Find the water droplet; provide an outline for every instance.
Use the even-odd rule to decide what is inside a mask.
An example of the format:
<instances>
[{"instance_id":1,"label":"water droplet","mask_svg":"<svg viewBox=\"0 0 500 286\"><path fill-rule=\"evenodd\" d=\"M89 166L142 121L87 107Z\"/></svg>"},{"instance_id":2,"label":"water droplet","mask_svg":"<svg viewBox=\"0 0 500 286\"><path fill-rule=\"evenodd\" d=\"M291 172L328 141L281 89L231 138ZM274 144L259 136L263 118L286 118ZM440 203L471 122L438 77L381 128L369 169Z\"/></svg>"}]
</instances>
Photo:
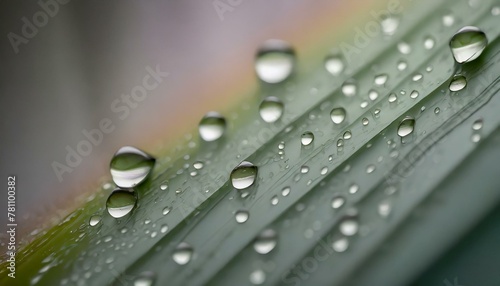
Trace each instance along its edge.
<instances>
[{"instance_id":1,"label":"water droplet","mask_svg":"<svg viewBox=\"0 0 500 286\"><path fill-rule=\"evenodd\" d=\"M366 173L370 174L371 173L375 170L375 165L368 165L366 169Z\"/></svg>"},{"instance_id":2,"label":"water droplet","mask_svg":"<svg viewBox=\"0 0 500 286\"><path fill-rule=\"evenodd\" d=\"M306 132L304 132L301 136L301 143L303 146L307 146L311 144L314 140L314 136L312 132L308 131Z\"/></svg>"},{"instance_id":3,"label":"water droplet","mask_svg":"<svg viewBox=\"0 0 500 286\"><path fill-rule=\"evenodd\" d=\"M280 150L283 150L285 147L285 142L281 141L278 146L279 151Z\"/></svg>"},{"instance_id":4,"label":"water droplet","mask_svg":"<svg viewBox=\"0 0 500 286\"><path fill-rule=\"evenodd\" d=\"M391 93L388 98L388 101L391 103L395 102L397 99L397 97L395 93Z\"/></svg>"},{"instance_id":5,"label":"water droplet","mask_svg":"<svg viewBox=\"0 0 500 286\"><path fill-rule=\"evenodd\" d=\"M352 184L349 188L349 192L350 194L354 194L358 192L359 188L360 187L356 184Z\"/></svg>"},{"instance_id":6,"label":"water droplet","mask_svg":"<svg viewBox=\"0 0 500 286\"><path fill-rule=\"evenodd\" d=\"M340 238L332 243L332 247L334 251L341 253L346 251L348 249L349 243L348 239L346 238Z\"/></svg>"},{"instance_id":7,"label":"water droplet","mask_svg":"<svg viewBox=\"0 0 500 286\"><path fill-rule=\"evenodd\" d=\"M135 192L121 189L115 189L110 195L107 200L106 205L107 210L110 215L115 218L119 218L123 217L132 211L135 206L137 201L137 197Z\"/></svg>"},{"instance_id":8,"label":"water droplet","mask_svg":"<svg viewBox=\"0 0 500 286\"><path fill-rule=\"evenodd\" d=\"M389 200L385 200L381 202L380 202L378 206L378 213L381 217L385 217L384 218L389 216L392 210L392 205L390 201Z\"/></svg>"},{"instance_id":9,"label":"water droplet","mask_svg":"<svg viewBox=\"0 0 500 286\"><path fill-rule=\"evenodd\" d=\"M147 272L142 272L139 276L135 278L133 286L152 286L154 283L156 278L156 274L155 273L150 271L145 271Z\"/></svg>"},{"instance_id":10,"label":"water droplet","mask_svg":"<svg viewBox=\"0 0 500 286\"><path fill-rule=\"evenodd\" d=\"M260 233L256 239L253 245L255 251L260 254L266 254L272 251L275 247L277 243L277 232L272 229L266 229Z\"/></svg>"},{"instance_id":11,"label":"water droplet","mask_svg":"<svg viewBox=\"0 0 500 286\"><path fill-rule=\"evenodd\" d=\"M491 13L494 16L496 16L500 15L500 6L494 6L493 8L492 6Z\"/></svg>"},{"instance_id":12,"label":"water droplet","mask_svg":"<svg viewBox=\"0 0 500 286\"><path fill-rule=\"evenodd\" d=\"M374 84L378 86L382 86L386 83L388 79L388 75L386 74L378 74L380 75L376 75L374 79Z\"/></svg>"},{"instance_id":13,"label":"water droplet","mask_svg":"<svg viewBox=\"0 0 500 286\"><path fill-rule=\"evenodd\" d=\"M167 225L162 225L160 229L161 234L162 233L166 233L168 230L169 229Z\"/></svg>"},{"instance_id":14,"label":"water droplet","mask_svg":"<svg viewBox=\"0 0 500 286\"><path fill-rule=\"evenodd\" d=\"M344 108L340 107L332 109L332 110L330 114L331 119L333 123L338 124L342 123L344 120L346 116L346 112Z\"/></svg>"},{"instance_id":15,"label":"water droplet","mask_svg":"<svg viewBox=\"0 0 500 286\"><path fill-rule=\"evenodd\" d=\"M101 220L101 217L98 215L94 215L90 217L89 224L90 226L94 226L98 224Z\"/></svg>"},{"instance_id":16,"label":"water droplet","mask_svg":"<svg viewBox=\"0 0 500 286\"><path fill-rule=\"evenodd\" d=\"M328 172L328 168L327 167L323 167L320 171L320 174L323 175L324 175Z\"/></svg>"},{"instance_id":17,"label":"water droplet","mask_svg":"<svg viewBox=\"0 0 500 286\"><path fill-rule=\"evenodd\" d=\"M395 17L396 16L388 15L390 16L386 16L382 17L380 23L382 31L384 34L389 36L394 34L396 31L399 25L399 18Z\"/></svg>"},{"instance_id":18,"label":"water droplet","mask_svg":"<svg viewBox=\"0 0 500 286\"><path fill-rule=\"evenodd\" d=\"M331 205L333 209L337 209L343 206L345 202L345 199L341 196L337 196L332 199Z\"/></svg>"},{"instance_id":19,"label":"water droplet","mask_svg":"<svg viewBox=\"0 0 500 286\"><path fill-rule=\"evenodd\" d=\"M255 285L260 285L264 283L266 278L266 275L264 271L259 269L252 272L249 277L250 282Z\"/></svg>"},{"instance_id":20,"label":"water droplet","mask_svg":"<svg viewBox=\"0 0 500 286\"><path fill-rule=\"evenodd\" d=\"M171 210L171 208L170 207L166 207L162 210L162 213L163 215L167 215Z\"/></svg>"},{"instance_id":21,"label":"water droplet","mask_svg":"<svg viewBox=\"0 0 500 286\"><path fill-rule=\"evenodd\" d=\"M413 90L410 94L410 98L414 99L418 97L419 96L419 92L415 90Z\"/></svg>"},{"instance_id":22,"label":"water droplet","mask_svg":"<svg viewBox=\"0 0 500 286\"><path fill-rule=\"evenodd\" d=\"M474 122L472 126L472 129L477 131L481 129L483 126L483 120L481 119L479 119L475 121Z\"/></svg>"},{"instance_id":23,"label":"water droplet","mask_svg":"<svg viewBox=\"0 0 500 286\"><path fill-rule=\"evenodd\" d=\"M176 248L172 256L173 259L177 264L182 265L189 263L193 253L193 249L189 244L185 242L181 242Z\"/></svg>"},{"instance_id":24,"label":"water droplet","mask_svg":"<svg viewBox=\"0 0 500 286\"><path fill-rule=\"evenodd\" d=\"M434 47L435 43L434 39L431 37L429 36L425 38L424 43L424 48L428 50L432 49Z\"/></svg>"},{"instance_id":25,"label":"water droplet","mask_svg":"<svg viewBox=\"0 0 500 286\"><path fill-rule=\"evenodd\" d=\"M363 119L362 117L362 124L363 126L367 126L369 123L369 122L368 118L364 117Z\"/></svg>"},{"instance_id":26,"label":"water droplet","mask_svg":"<svg viewBox=\"0 0 500 286\"><path fill-rule=\"evenodd\" d=\"M419 73L418 73L416 74L412 77L413 82L414 81L415 82L421 80L423 77L423 75Z\"/></svg>"},{"instance_id":27,"label":"water droplet","mask_svg":"<svg viewBox=\"0 0 500 286\"><path fill-rule=\"evenodd\" d=\"M278 195L277 197L276 195L272 197L271 199L271 203L272 205L276 205L280 202L279 201Z\"/></svg>"},{"instance_id":28,"label":"water droplet","mask_svg":"<svg viewBox=\"0 0 500 286\"><path fill-rule=\"evenodd\" d=\"M110 163L110 170L114 183L118 186L124 188L131 188L143 182L150 173L155 163L155 159L144 152L134 147L128 146L124 146L115 153Z\"/></svg>"},{"instance_id":29,"label":"water droplet","mask_svg":"<svg viewBox=\"0 0 500 286\"><path fill-rule=\"evenodd\" d=\"M348 130L344 132L343 137L344 140L348 140L352 138L352 134L350 130Z\"/></svg>"},{"instance_id":30,"label":"water droplet","mask_svg":"<svg viewBox=\"0 0 500 286\"><path fill-rule=\"evenodd\" d=\"M165 190L169 187L168 186L167 184L161 184L160 187L160 189L164 191Z\"/></svg>"},{"instance_id":31,"label":"water droplet","mask_svg":"<svg viewBox=\"0 0 500 286\"><path fill-rule=\"evenodd\" d=\"M325 67L329 73L335 76L339 75L344 69L344 62L342 58L338 55L329 55L325 60Z\"/></svg>"},{"instance_id":32,"label":"water droplet","mask_svg":"<svg viewBox=\"0 0 500 286\"><path fill-rule=\"evenodd\" d=\"M455 19L453 15L449 14L444 14L442 18L442 22L444 26L449 27L453 25L455 21Z\"/></svg>"},{"instance_id":33,"label":"water droplet","mask_svg":"<svg viewBox=\"0 0 500 286\"><path fill-rule=\"evenodd\" d=\"M411 52L411 48L409 44L405 42L401 42L399 43L398 43L397 47L400 53L405 54L405 55L410 53Z\"/></svg>"},{"instance_id":34,"label":"water droplet","mask_svg":"<svg viewBox=\"0 0 500 286\"><path fill-rule=\"evenodd\" d=\"M473 26L466 26L457 31L450 41L450 46L451 50L456 62L460 63L464 63L472 61L480 56L483 51L486 47L488 43L485 33L478 28Z\"/></svg>"},{"instance_id":35,"label":"water droplet","mask_svg":"<svg viewBox=\"0 0 500 286\"><path fill-rule=\"evenodd\" d=\"M369 99L373 101L377 99L379 94L378 93L378 92L372 89L372 90L369 91L368 95Z\"/></svg>"},{"instance_id":36,"label":"water droplet","mask_svg":"<svg viewBox=\"0 0 500 286\"><path fill-rule=\"evenodd\" d=\"M357 89L357 87L353 80L348 80L344 82L341 88L342 92L345 96L350 97L356 95Z\"/></svg>"},{"instance_id":37,"label":"water droplet","mask_svg":"<svg viewBox=\"0 0 500 286\"><path fill-rule=\"evenodd\" d=\"M454 92L462 90L467 85L467 81L465 77L461 75L454 75L452 79L449 86L449 90Z\"/></svg>"},{"instance_id":38,"label":"water droplet","mask_svg":"<svg viewBox=\"0 0 500 286\"><path fill-rule=\"evenodd\" d=\"M257 75L262 81L273 84L282 82L290 76L294 68L295 62L295 54L292 48L288 43L281 40L272 39L265 42L259 49L257 53L255 67Z\"/></svg>"},{"instance_id":39,"label":"water droplet","mask_svg":"<svg viewBox=\"0 0 500 286\"><path fill-rule=\"evenodd\" d=\"M343 147L344 145L344 140L341 138L337 140L337 147Z\"/></svg>"},{"instance_id":40,"label":"water droplet","mask_svg":"<svg viewBox=\"0 0 500 286\"><path fill-rule=\"evenodd\" d=\"M224 134L226 127L226 119L220 114L216 112L208 112L201 120L199 124L199 133L201 137L204 141L214 141L220 138Z\"/></svg>"},{"instance_id":41,"label":"water droplet","mask_svg":"<svg viewBox=\"0 0 500 286\"><path fill-rule=\"evenodd\" d=\"M368 106L368 102L367 101L363 101L362 103L361 101L360 107L362 108L366 108Z\"/></svg>"},{"instance_id":42,"label":"water droplet","mask_svg":"<svg viewBox=\"0 0 500 286\"><path fill-rule=\"evenodd\" d=\"M471 138L471 141L475 143L479 142L481 138L482 137L478 134L473 134Z\"/></svg>"},{"instance_id":43,"label":"water droplet","mask_svg":"<svg viewBox=\"0 0 500 286\"><path fill-rule=\"evenodd\" d=\"M407 67L407 63L404 61L399 61L397 65L397 69L400 71L402 71L406 69Z\"/></svg>"},{"instance_id":44,"label":"water droplet","mask_svg":"<svg viewBox=\"0 0 500 286\"><path fill-rule=\"evenodd\" d=\"M413 132L414 130L415 123L415 119L411 117L407 116L399 124L397 132L398 136L403 137L407 136Z\"/></svg>"},{"instance_id":45,"label":"water droplet","mask_svg":"<svg viewBox=\"0 0 500 286\"><path fill-rule=\"evenodd\" d=\"M355 219L351 218L347 218L349 219L345 219L340 223L339 228L340 232L344 235L347 236L351 236L355 235L358 231L359 227L358 223Z\"/></svg>"},{"instance_id":46,"label":"water droplet","mask_svg":"<svg viewBox=\"0 0 500 286\"><path fill-rule=\"evenodd\" d=\"M288 196L291 190L291 188L289 187L284 187L282 190L281 194L285 197Z\"/></svg>"},{"instance_id":47,"label":"water droplet","mask_svg":"<svg viewBox=\"0 0 500 286\"><path fill-rule=\"evenodd\" d=\"M235 217L236 221L241 224L246 222L247 221L249 217L249 212L247 211L241 210L236 212Z\"/></svg>"},{"instance_id":48,"label":"water droplet","mask_svg":"<svg viewBox=\"0 0 500 286\"><path fill-rule=\"evenodd\" d=\"M258 168L251 163L246 161L244 161L233 169L230 176L232 185L236 189L240 190L245 189L251 186L255 181L258 172Z\"/></svg>"},{"instance_id":49,"label":"water droplet","mask_svg":"<svg viewBox=\"0 0 500 286\"><path fill-rule=\"evenodd\" d=\"M193 162L193 167L197 170L198 170L202 169L204 165L203 162L199 161L198 161L194 163Z\"/></svg>"},{"instance_id":50,"label":"water droplet","mask_svg":"<svg viewBox=\"0 0 500 286\"><path fill-rule=\"evenodd\" d=\"M263 120L268 123L272 123L275 122L280 119L283 113L284 107L283 102L276 97L272 96L264 99L260 105L259 110L260 115Z\"/></svg>"},{"instance_id":51,"label":"water droplet","mask_svg":"<svg viewBox=\"0 0 500 286\"><path fill-rule=\"evenodd\" d=\"M307 166L302 166L300 170L301 173L304 174L308 173L309 169L309 167Z\"/></svg>"},{"instance_id":52,"label":"water droplet","mask_svg":"<svg viewBox=\"0 0 500 286\"><path fill-rule=\"evenodd\" d=\"M438 107L437 107L434 109L434 113L437 114L441 113L440 112L440 108Z\"/></svg>"}]
</instances>

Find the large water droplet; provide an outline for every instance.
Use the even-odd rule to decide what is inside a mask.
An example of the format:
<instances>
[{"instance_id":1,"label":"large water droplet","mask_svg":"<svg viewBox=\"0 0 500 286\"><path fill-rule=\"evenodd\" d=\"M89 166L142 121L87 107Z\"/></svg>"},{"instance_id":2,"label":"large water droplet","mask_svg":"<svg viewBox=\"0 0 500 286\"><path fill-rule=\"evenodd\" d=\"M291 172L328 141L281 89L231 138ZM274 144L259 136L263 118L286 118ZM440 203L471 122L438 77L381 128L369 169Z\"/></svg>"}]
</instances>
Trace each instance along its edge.
<instances>
[{"instance_id":1,"label":"large water droplet","mask_svg":"<svg viewBox=\"0 0 500 286\"><path fill-rule=\"evenodd\" d=\"M156 278L156 274L155 273L150 271L145 271L147 272L142 272L134 281L134 286L152 286L154 283Z\"/></svg>"},{"instance_id":2,"label":"large water droplet","mask_svg":"<svg viewBox=\"0 0 500 286\"><path fill-rule=\"evenodd\" d=\"M185 242L181 242L176 248L173 253L172 257L175 262L180 265L184 265L188 263L189 262L191 258L193 253L193 249L189 244Z\"/></svg>"},{"instance_id":3,"label":"large water droplet","mask_svg":"<svg viewBox=\"0 0 500 286\"><path fill-rule=\"evenodd\" d=\"M245 189L251 186L255 181L258 172L258 168L251 163L246 161L244 161L233 169L230 176L231 182L234 188L240 190Z\"/></svg>"},{"instance_id":4,"label":"large water droplet","mask_svg":"<svg viewBox=\"0 0 500 286\"><path fill-rule=\"evenodd\" d=\"M400 137L404 137L407 136L413 132L415 124L415 119L411 117L407 116L401 121L398 127L397 133Z\"/></svg>"},{"instance_id":5,"label":"large water droplet","mask_svg":"<svg viewBox=\"0 0 500 286\"><path fill-rule=\"evenodd\" d=\"M330 114L332 122L336 124L339 124L343 122L346 116L346 112L344 108L340 107L332 109L332 110Z\"/></svg>"},{"instance_id":6,"label":"large water droplet","mask_svg":"<svg viewBox=\"0 0 500 286\"><path fill-rule=\"evenodd\" d=\"M273 39L265 42L260 48L257 53L255 67L257 75L262 81L273 84L281 82L289 77L293 70L295 62L295 53L289 44L280 40Z\"/></svg>"},{"instance_id":7,"label":"large water droplet","mask_svg":"<svg viewBox=\"0 0 500 286\"><path fill-rule=\"evenodd\" d=\"M301 143L303 146L307 146L311 144L314 140L314 136L312 132L308 131L306 132L304 132L301 136Z\"/></svg>"},{"instance_id":8,"label":"large water droplet","mask_svg":"<svg viewBox=\"0 0 500 286\"><path fill-rule=\"evenodd\" d=\"M485 33L478 28L473 26L466 26L457 31L450 41L450 46L451 50L456 62L460 63L464 63L472 61L480 56L483 51L486 47L488 43Z\"/></svg>"},{"instance_id":9,"label":"large water droplet","mask_svg":"<svg viewBox=\"0 0 500 286\"><path fill-rule=\"evenodd\" d=\"M155 163L155 159L144 152L134 147L126 146L119 149L112 158L110 165L110 170L114 183L118 186L124 188L130 188L139 184L145 180L150 173Z\"/></svg>"},{"instance_id":10,"label":"large water droplet","mask_svg":"<svg viewBox=\"0 0 500 286\"><path fill-rule=\"evenodd\" d=\"M241 211L237 211L235 215L235 220L236 218L237 223L244 223L248 220L249 216L249 215L248 211L240 210Z\"/></svg>"},{"instance_id":11,"label":"large water droplet","mask_svg":"<svg viewBox=\"0 0 500 286\"><path fill-rule=\"evenodd\" d=\"M202 119L199 124L199 133L202 139L206 141L214 141L220 138L224 134L226 127L226 121L224 117L220 114L216 112L208 112Z\"/></svg>"},{"instance_id":12,"label":"large water droplet","mask_svg":"<svg viewBox=\"0 0 500 286\"><path fill-rule=\"evenodd\" d=\"M467 81L465 77L461 75L455 75L452 79L449 86L449 90L452 91L459 91L466 87Z\"/></svg>"},{"instance_id":13,"label":"large water droplet","mask_svg":"<svg viewBox=\"0 0 500 286\"><path fill-rule=\"evenodd\" d=\"M329 55L325 60L325 67L329 73L330 73L335 76L339 75L344 69L344 63L343 58L337 55Z\"/></svg>"},{"instance_id":14,"label":"large water droplet","mask_svg":"<svg viewBox=\"0 0 500 286\"><path fill-rule=\"evenodd\" d=\"M260 254L266 254L272 251L275 247L277 243L277 232L272 229L266 229L260 233L256 239L253 246L256 252Z\"/></svg>"},{"instance_id":15,"label":"large water droplet","mask_svg":"<svg viewBox=\"0 0 500 286\"><path fill-rule=\"evenodd\" d=\"M110 195L107 200L106 205L107 210L110 215L115 218L120 218L130 213L135 206L137 201L137 197L135 192L127 190L119 189L115 189Z\"/></svg>"},{"instance_id":16,"label":"large water droplet","mask_svg":"<svg viewBox=\"0 0 500 286\"><path fill-rule=\"evenodd\" d=\"M276 97L272 96L264 99L260 105L259 110L260 115L263 120L268 123L272 123L275 122L280 119L283 113L284 106L281 100L280 100Z\"/></svg>"}]
</instances>

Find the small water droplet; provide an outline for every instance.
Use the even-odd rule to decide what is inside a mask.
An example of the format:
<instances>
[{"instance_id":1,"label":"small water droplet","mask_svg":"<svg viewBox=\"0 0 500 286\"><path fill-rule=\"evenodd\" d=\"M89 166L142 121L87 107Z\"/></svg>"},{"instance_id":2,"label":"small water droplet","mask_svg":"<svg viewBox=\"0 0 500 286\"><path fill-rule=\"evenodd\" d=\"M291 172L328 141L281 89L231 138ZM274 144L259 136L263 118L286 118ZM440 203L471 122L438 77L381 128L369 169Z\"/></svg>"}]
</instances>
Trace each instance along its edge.
<instances>
[{"instance_id":1,"label":"small water droplet","mask_svg":"<svg viewBox=\"0 0 500 286\"><path fill-rule=\"evenodd\" d=\"M363 126L367 126L369 123L369 122L368 118L364 117L363 119L362 117L362 124Z\"/></svg>"},{"instance_id":2,"label":"small water droplet","mask_svg":"<svg viewBox=\"0 0 500 286\"><path fill-rule=\"evenodd\" d=\"M455 19L453 15L449 14L444 14L442 18L442 22L444 26L449 27L453 25L455 21Z\"/></svg>"},{"instance_id":3,"label":"small water droplet","mask_svg":"<svg viewBox=\"0 0 500 286\"><path fill-rule=\"evenodd\" d=\"M331 205L333 209L337 209L343 206L345 202L345 199L341 196L337 196L332 199Z\"/></svg>"},{"instance_id":4,"label":"small water droplet","mask_svg":"<svg viewBox=\"0 0 500 286\"><path fill-rule=\"evenodd\" d=\"M135 192L122 189L115 189L110 195L107 200L106 205L107 210L110 215L115 218L119 218L123 217L132 211L135 206L137 202L137 197Z\"/></svg>"},{"instance_id":5,"label":"small water droplet","mask_svg":"<svg viewBox=\"0 0 500 286\"><path fill-rule=\"evenodd\" d=\"M216 112L208 112L201 120L198 127L201 138L205 141L214 141L220 138L224 133L226 129L226 119L220 114Z\"/></svg>"},{"instance_id":6,"label":"small water droplet","mask_svg":"<svg viewBox=\"0 0 500 286\"><path fill-rule=\"evenodd\" d=\"M155 159L144 152L134 147L128 146L124 146L115 153L110 163L110 170L114 183L118 186L124 188L131 188L143 182L150 173L155 163Z\"/></svg>"},{"instance_id":7,"label":"small water droplet","mask_svg":"<svg viewBox=\"0 0 500 286\"><path fill-rule=\"evenodd\" d=\"M366 173L370 174L371 172L372 174L374 170L375 172L375 165L369 164L371 165L368 165L366 169Z\"/></svg>"},{"instance_id":8,"label":"small water droplet","mask_svg":"<svg viewBox=\"0 0 500 286\"><path fill-rule=\"evenodd\" d=\"M399 18L395 17L397 16L389 15L387 16L381 17L380 22L381 27L382 31L384 34L389 36L394 34L396 31L399 25Z\"/></svg>"},{"instance_id":9,"label":"small water droplet","mask_svg":"<svg viewBox=\"0 0 500 286\"><path fill-rule=\"evenodd\" d=\"M266 229L260 233L257 237L253 245L255 251L260 254L266 254L270 252L274 249L277 244L277 232L272 229Z\"/></svg>"},{"instance_id":10,"label":"small water droplet","mask_svg":"<svg viewBox=\"0 0 500 286\"><path fill-rule=\"evenodd\" d=\"M434 109L434 113L437 114L441 113L440 112L440 108L438 107L437 107Z\"/></svg>"},{"instance_id":11,"label":"small water droplet","mask_svg":"<svg viewBox=\"0 0 500 286\"><path fill-rule=\"evenodd\" d=\"M478 28L473 26L466 26L457 31L450 41L450 46L451 50L456 62L460 63L464 63L472 61L479 57L483 51L486 47L488 43L485 33Z\"/></svg>"},{"instance_id":12,"label":"small water droplet","mask_svg":"<svg viewBox=\"0 0 500 286\"><path fill-rule=\"evenodd\" d=\"M193 163L193 167L197 170L198 170L202 169L204 165L203 162L199 161Z\"/></svg>"},{"instance_id":13,"label":"small water droplet","mask_svg":"<svg viewBox=\"0 0 500 286\"><path fill-rule=\"evenodd\" d=\"M500 6L494 6L493 8L492 6L491 13L494 16L496 16L500 15Z\"/></svg>"},{"instance_id":14,"label":"small water droplet","mask_svg":"<svg viewBox=\"0 0 500 286\"><path fill-rule=\"evenodd\" d=\"M168 185L166 184L161 184L160 186L160 190L164 190L163 191L167 189L168 187Z\"/></svg>"},{"instance_id":15,"label":"small water droplet","mask_svg":"<svg viewBox=\"0 0 500 286\"><path fill-rule=\"evenodd\" d=\"M333 250L339 253L345 252L348 248L349 244L349 242L347 238L340 238L332 243L332 246Z\"/></svg>"},{"instance_id":16,"label":"small water droplet","mask_svg":"<svg viewBox=\"0 0 500 286\"><path fill-rule=\"evenodd\" d=\"M390 201L389 200L385 200L381 202L380 202L378 206L378 213L381 217L385 217L384 218L389 216L392 210L392 205Z\"/></svg>"},{"instance_id":17,"label":"small water droplet","mask_svg":"<svg viewBox=\"0 0 500 286\"><path fill-rule=\"evenodd\" d=\"M352 97L352 96L356 95L357 89L357 87L354 81L352 80L348 80L344 82L341 88L343 94L348 97Z\"/></svg>"},{"instance_id":18,"label":"small water droplet","mask_svg":"<svg viewBox=\"0 0 500 286\"><path fill-rule=\"evenodd\" d=\"M407 64L406 62L401 60L401 61L398 62L397 67L398 70L401 71L405 70L407 68Z\"/></svg>"},{"instance_id":19,"label":"small water droplet","mask_svg":"<svg viewBox=\"0 0 500 286\"><path fill-rule=\"evenodd\" d=\"M399 124L397 132L398 136L403 137L407 136L413 132L414 130L415 123L415 119L411 117L407 116Z\"/></svg>"},{"instance_id":20,"label":"small water droplet","mask_svg":"<svg viewBox=\"0 0 500 286\"><path fill-rule=\"evenodd\" d=\"M289 187L285 187L283 188L281 193L283 197L284 197L288 196L291 190L291 188Z\"/></svg>"},{"instance_id":21,"label":"small water droplet","mask_svg":"<svg viewBox=\"0 0 500 286\"><path fill-rule=\"evenodd\" d=\"M153 286L156 279L156 274L153 272L149 271L145 271L138 275L139 276L135 278L133 286Z\"/></svg>"},{"instance_id":22,"label":"small water droplet","mask_svg":"<svg viewBox=\"0 0 500 286\"><path fill-rule=\"evenodd\" d=\"M350 194L354 194L358 192L359 188L360 187L356 184L352 184L349 188L349 192Z\"/></svg>"},{"instance_id":23,"label":"small water droplet","mask_svg":"<svg viewBox=\"0 0 500 286\"><path fill-rule=\"evenodd\" d=\"M379 95L380 94L376 91L372 89L372 90L369 91L368 94L369 99L373 101L377 99Z\"/></svg>"},{"instance_id":24,"label":"small water droplet","mask_svg":"<svg viewBox=\"0 0 500 286\"><path fill-rule=\"evenodd\" d=\"M233 169L230 176L232 185L236 189L240 190L245 189L249 187L254 184L258 172L258 168L251 163L246 161L244 161Z\"/></svg>"},{"instance_id":25,"label":"small water droplet","mask_svg":"<svg viewBox=\"0 0 500 286\"><path fill-rule=\"evenodd\" d=\"M482 137L478 134L473 134L471 138L471 141L475 143L479 142L481 138Z\"/></svg>"},{"instance_id":26,"label":"small water droplet","mask_svg":"<svg viewBox=\"0 0 500 286\"><path fill-rule=\"evenodd\" d=\"M301 143L303 146L307 146L311 144L314 140L314 136L312 132L308 131L306 132L304 132L301 136Z\"/></svg>"},{"instance_id":27,"label":"small water droplet","mask_svg":"<svg viewBox=\"0 0 500 286\"><path fill-rule=\"evenodd\" d=\"M386 74L378 74L380 75L376 75L374 79L374 84L378 86L382 86L386 83L388 79L388 75Z\"/></svg>"},{"instance_id":28,"label":"small water droplet","mask_svg":"<svg viewBox=\"0 0 500 286\"><path fill-rule=\"evenodd\" d=\"M472 129L476 131L480 130L483 126L483 120L481 119L479 119L475 121L474 122L472 126Z\"/></svg>"},{"instance_id":29,"label":"small water droplet","mask_svg":"<svg viewBox=\"0 0 500 286\"><path fill-rule=\"evenodd\" d=\"M90 217L89 224L90 226L94 226L98 224L101 220L101 217L98 215L94 215Z\"/></svg>"},{"instance_id":30,"label":"small water droplet","mask_svg":"<svg viewBox=\"0 0 500 286\"><path fill-rule=\"evenodd\" d=\"M348 140L352 138L352 134L350 130L348 130L344 132L343 137L344 140Z\"/></svg>"},{"instance_id":31,"label":"small water droplet","mask_svg":"<svg viewBox=\"0 0 500 286\"><path fill-rule=\"evenodd\" d=\"M365 108L368 106L368 102L367 101L363 101L362 103L361 101L360 107L364 109Z\"/></svg>"},{"instance_id":32,"label":"small water droplet","mask_svg":"<svg viewBox=\"0 0 500 286\"><path fill-rule=\"evenodd\" d=\"M424 48L428 50L432 49L434 47L435 43L434 39L431 37L429 36L424 39Z\"/></svg>"},{"instance_id":33,"label":"small water droplet","mask_svg":"<svg viewBox=\"0 0 500 286\"><path fill-rule=\"evenodd\" d=\"M171 210L171 208L170 207L166 207L162 210L162 213L163 215L167 215Z\"/></svg>"},{"instance_id":34,"label":"small water droplet","mask_svg":"<svg viewBox=\"0 0 500 286\"><path fill-rule=\"evenodd\" d=\"M278 146L279 151L280 150L283 150L285 147L285 142L281 141Z\"/></svg>"},{"instance_id":35,"label":"small water droplet","mask_svg":"<svg viewBox=\"0 0 500 286\"><path fill-rule=\"evenodd\" d=\"M328 168L327 167L323 167L320 171L320 174L323 175L324 175L328 172Z\"/></svg>"},{"instance_id":36,"label":"small water droplet","mask_svg":"<svg viewBox=\"0 0 500 286\"><path fill-rule=\"evenodd\" d=\"M454 75L452 79L449 86L449 90L454 92L462 90L467 85L467 81L465 77L461 75Z\"/></svg>"},{"instance_id":37,"label":"small water droplet","mask_svg":"<svg viewBox=\"0 0 500 286\"><path fill-rule=\"evenodd\" d=\"M167 225L162 225L160 229L161 234L162 233L166 233L168 230L169 229Z\"/></svg>"},{"instance_id":38,"label":"small water droplet","mask_svg":"<svg viewBox=\"0 0 500 286\"><path fill-rule=\"evenodd\" d=\"M191 259L193 253L193 249L189 244L185 242L181 242L176 248L172 256L173 260L179 265L184 265L188 263Z\"/></svg>"},{"instance_id":39,"label":"small water droplet","mask_svg":"<svg viewBox=\"0 0 500 286\"><path fill-rule=\"evenodd\" d=\"M293 71L295 63L295 53L291 46L288 43L281 40L272 39L265 42L259 49L256 56L255 68L257 75L262 81L273 84L282 82L290 76Z\"/></svg>"},{"instance_id":40,"label":"small water droplet","mask_svg":"<svg viewBox=\"0 0 500 286\"><path fill-rule=\"evenodd\" d=\"M259 110L260 115L263 120L268 123L273 123L280 119L283 113L284 107L284 106L281 100L280 101L277 97L271 96L266 98L265 98L260 105Z\"/></svg>"},{"instance_id":41,"label":"small water droplet","mask_svg":"<svg viewBox=\"0 0 500 286\"><path fill-rule=\"evenodd\" d=\"M273 205L277 205L279 203L279 199L277 195L276 195L272 197L271 200L271 204Z\"/></svg>"},{"instance_id":42,"label":"small water droplet","mask_svg":"<svg viewBox=\"0 0 500 286\"><path fill-rule=\"evenodd\" d=\"M301 173L304 174L308 173L309 169L309 167L307 166L302 166L300 170Z\"/></svg>"},{"instance_id":43,"label":"small water droplet","mask_svg":"<svg viewBox=\"0 0 500 286\"><path fill-rule=\"evenodd\" d=\"M332 122L336 124L340 124L344 121L346 116L346 112L344 108L340 107L338 107L333 109L332 110L330 114L330 115Z\"/></svg>"},{"instance_id":44,"label":"small water droplet","mask_svg":"<svg viewBox=\"0 0 500 286\"><path fill-rule=\"evenodd\" d=\"M405 42L402 42L398 43L397 47L399 51L401 54L405 54L405 55L410 53L411 52L411 48L409 44Z\"/></svg>"},{"instance_id":45,"label":"small water droplet","mask_svg":"<svg viewBox=\"0 0 500 286\"><path fill-rule=\"evenodd\" d=\"M358 231L359 227L357 220L356 220L353 218L347 218L349 219L345 219L340 223L339 228L340 232L344 235L347 236L351 236L355 235Z\"/></svg>"},{"instance_id":46,"label":"small water droplet","mask_svg":"<svg viewBox=\"0 0 500 286\"><path fill-rule=\"evenodd\" d=\"M410 94L410 98L414 99L418 97L419 96L419 92L415 90L413 90Z\"/></svg>"},{"instance_id":47,"label":"small water droplet","mask_svg":"<svg viewBox=\"0 0 500 286\"><path fill-rule=\"evenodd\" d=\"M397 97L395 93L391 93L388 98L388 101L391 103L395 102L397 99Z\"/></svg>"},{"instance_id":48,"label":"small water droplet","mask_svg":"<svg viewBox=\"0 0 500 286\"><path fill-rule=\"evenodd\" d=\"M423 75L419 73L415 74L412 78L412 79L414 82L419 81L423 78Z\"/></svg>"},{"instance_id":49,"label":"small water droplet","mask_svg":"<svg viewBox=\"0 0 500 286\"><path fill-rule=\"evenodd\" d=\"M264 271L259 269L252 272L249 277L250 282L255 285L260 285L264 283L266 278L266 275Z\"/></svg>"},{"instance_id":50,"label":"small water droplet","mask_svg":"<svg viewBox=\"0 0 500 286\"><path fill-rule=\"evenodd\" d=\"M341 56L337 55L329 55L325 60L325 67L327 71L331 74L335 76L339 75L344 69L345 64Z\"/></svg>"},{"instance_id":51,"label":"small water droplet","mask_svg":"<svg viewBox=\"0 0 500 286\"><path fill-rule=\"evenodd\" d=\"M247 221L249 217L249 212L247 211L241 210L236 212L235 217L236 221L241 224L246 222Z\"/></svg>"}]
</instances>

